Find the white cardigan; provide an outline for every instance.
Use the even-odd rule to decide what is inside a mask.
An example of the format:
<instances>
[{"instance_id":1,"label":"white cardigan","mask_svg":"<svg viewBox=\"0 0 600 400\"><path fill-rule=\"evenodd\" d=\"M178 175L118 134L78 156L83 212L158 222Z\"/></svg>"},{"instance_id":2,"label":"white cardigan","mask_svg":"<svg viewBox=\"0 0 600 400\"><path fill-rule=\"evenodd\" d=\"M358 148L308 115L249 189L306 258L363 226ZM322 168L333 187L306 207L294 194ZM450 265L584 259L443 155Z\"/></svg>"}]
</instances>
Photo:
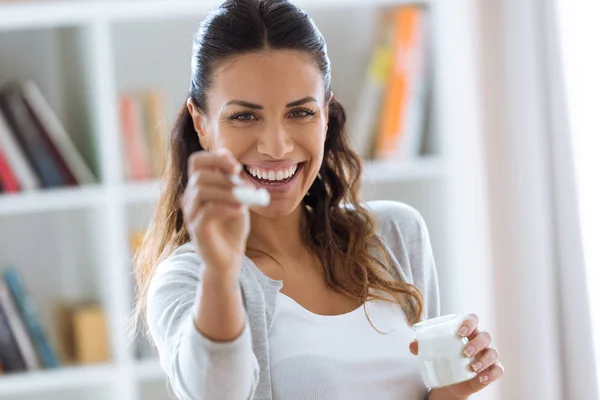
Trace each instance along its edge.
<instances>
[{"instance_id":1,"label":"white cardigan","mask_svg":"<svg viewBox=\"0 0 600 400\"><path fill-rule=\"evenodd\" d=\"M243 262L240 278L247 318L247 322L241 335L233 341L225 343L213 342L199 333L193 323L194 306L205 266L202 259L194 250L193 244L187 243L176 249L172 255L159 264L150 285L146 314L150 332L159 352L161 365L166 372L177 396L183 400L273 400L268 337L272 325L278 294L284 282L270 279L246 256ZM404 203L385 200L368 201L365 205L373 213L377 222L377 232L382 238L391 254L399 279L417 285L425 300L424 320L438 316L440 311L438 280L427 228L419 212ZM403 398L400 392L397 397Z\"/></svg>"}]
</instances>

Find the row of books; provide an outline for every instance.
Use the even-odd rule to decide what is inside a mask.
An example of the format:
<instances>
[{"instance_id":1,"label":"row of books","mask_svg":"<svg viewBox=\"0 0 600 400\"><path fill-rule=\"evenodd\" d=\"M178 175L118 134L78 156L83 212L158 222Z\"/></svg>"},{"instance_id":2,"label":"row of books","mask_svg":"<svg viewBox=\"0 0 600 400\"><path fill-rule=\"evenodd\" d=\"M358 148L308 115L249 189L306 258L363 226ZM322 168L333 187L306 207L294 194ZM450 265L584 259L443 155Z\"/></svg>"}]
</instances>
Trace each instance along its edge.
<instances>
[{"instance_id":1,"label":"row of books","mask_svg":"<svg viewBox=\"0 0 600 400\"><path fill-rule=\"evenodd\" d=\"M2 279L0 279L0 373L11 373L59 367L61 363L55 349L49 340L45 331L41 325L39 316L35 304L25 288L18 272L14 267L5 267L2 272Z\"/></svg>"},{"instance_id":2,"label":"row of books","mask_svg":"<svg viewBox=\"0 0 600 400\"><path fill-rule=\"evenodd\" d=\"M381 12L373 51L366 76L359 97L359 111L352 122L352 140L355 150L365 159L403 159L419 157L426 152L431 95L431 72L430 41L428 12L426 8L418 5L401 5Z\"/></svg>"},{"instance_id":3,"label":"row of books","mask_svg":"<svg viewBox=\"0 0 600 400\"><path fill-rule=\"evenodd\" d=\"M165 162L166 148L166 122L163 94L156 90L147 90L134 92L123 92L119 96L120 121L123 141L124 171L124 175L127 180L140 181L161 177L161 169Z\"/></svg>"},{"instance_id":4,"label":"row of books","mask_svg":"<svg viewBox=\"0 0 600 400\"><path fill-rule=\"evenodd\" d=\"M78 151L58 118L35 82L31 80L23 82L13 80L3 84L0 88L0 192L16 192L43 188L90 184L97 180Z\"/></svg>"}]
</instances>

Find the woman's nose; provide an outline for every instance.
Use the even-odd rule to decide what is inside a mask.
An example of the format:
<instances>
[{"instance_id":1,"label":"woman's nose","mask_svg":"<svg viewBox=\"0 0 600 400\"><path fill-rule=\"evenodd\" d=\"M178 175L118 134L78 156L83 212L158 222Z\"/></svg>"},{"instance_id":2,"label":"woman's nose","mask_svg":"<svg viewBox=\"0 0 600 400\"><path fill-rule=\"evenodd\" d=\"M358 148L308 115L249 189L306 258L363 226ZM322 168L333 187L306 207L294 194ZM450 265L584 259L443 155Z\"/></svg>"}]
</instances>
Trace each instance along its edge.
<instances>
[{"instance_id":1,"label":"woman's nose","mask_svg":"<svg viewBox=\"0 0 600 400\"><path fill-rule=\"evenodd\" d=\"M282 158L293 150L293 142L289 133L284 126L278 125L276 126L272 126L260 136L258 143L257 150L262 154L264 154L276 159Z\"/></svg>"}]
</instances>

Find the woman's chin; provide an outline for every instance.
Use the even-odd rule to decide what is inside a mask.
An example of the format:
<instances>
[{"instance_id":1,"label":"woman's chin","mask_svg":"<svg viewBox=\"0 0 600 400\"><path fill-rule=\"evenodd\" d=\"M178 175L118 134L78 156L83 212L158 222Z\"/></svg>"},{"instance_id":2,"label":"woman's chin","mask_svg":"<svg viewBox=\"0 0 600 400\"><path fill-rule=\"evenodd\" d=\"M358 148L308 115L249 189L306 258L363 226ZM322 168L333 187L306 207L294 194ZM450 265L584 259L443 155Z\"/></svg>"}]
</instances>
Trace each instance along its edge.
<instances>
[{"instance_id":1,"label":"woman's chin","mask_svg":"<svg viewBox=\"0 0 600 400\"><path fill-rule=\"evenodd\" d=\"M278 198L280 199L272 200L270 204L266 206L250 206L249 209L252 212L267 218L279 218L287 216L293 213L298 207L302 202L301 200L294 201L286 199Z\"/></svg>"}]
</instances>

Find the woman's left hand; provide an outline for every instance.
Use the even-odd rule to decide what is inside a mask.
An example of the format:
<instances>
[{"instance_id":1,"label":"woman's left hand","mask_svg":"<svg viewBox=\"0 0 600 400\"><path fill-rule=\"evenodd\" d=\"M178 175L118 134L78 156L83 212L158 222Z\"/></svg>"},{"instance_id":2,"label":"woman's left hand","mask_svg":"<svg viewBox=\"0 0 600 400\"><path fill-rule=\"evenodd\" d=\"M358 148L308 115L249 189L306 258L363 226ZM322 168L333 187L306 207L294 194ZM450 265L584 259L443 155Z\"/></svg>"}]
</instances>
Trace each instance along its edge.
<instances>
[{"instance_id":1,"label":"woman's left hand","mask_svg":"<svg viewBox=\"0 0 600 400\"><path fill-rule=\"evenodd\" d=\"M465 356L469 358L474 357L471 367L478 375L471 380L442 388L433 389L430 394L429 400L457 400L467 399L473 394L481 390L491 383L500 379L503 375L504 371L502 365L498 362L499 358L499 353L495 348L490 347L492 339L490 334L484 331L480 331L478 327L479 321L478 315L470 314L463 320L458 334L468 338L469 342L465 347ZM414 355L418 355L418 343L415 339L409 346L410 350Z\"/></svg>"}]
</instances>

